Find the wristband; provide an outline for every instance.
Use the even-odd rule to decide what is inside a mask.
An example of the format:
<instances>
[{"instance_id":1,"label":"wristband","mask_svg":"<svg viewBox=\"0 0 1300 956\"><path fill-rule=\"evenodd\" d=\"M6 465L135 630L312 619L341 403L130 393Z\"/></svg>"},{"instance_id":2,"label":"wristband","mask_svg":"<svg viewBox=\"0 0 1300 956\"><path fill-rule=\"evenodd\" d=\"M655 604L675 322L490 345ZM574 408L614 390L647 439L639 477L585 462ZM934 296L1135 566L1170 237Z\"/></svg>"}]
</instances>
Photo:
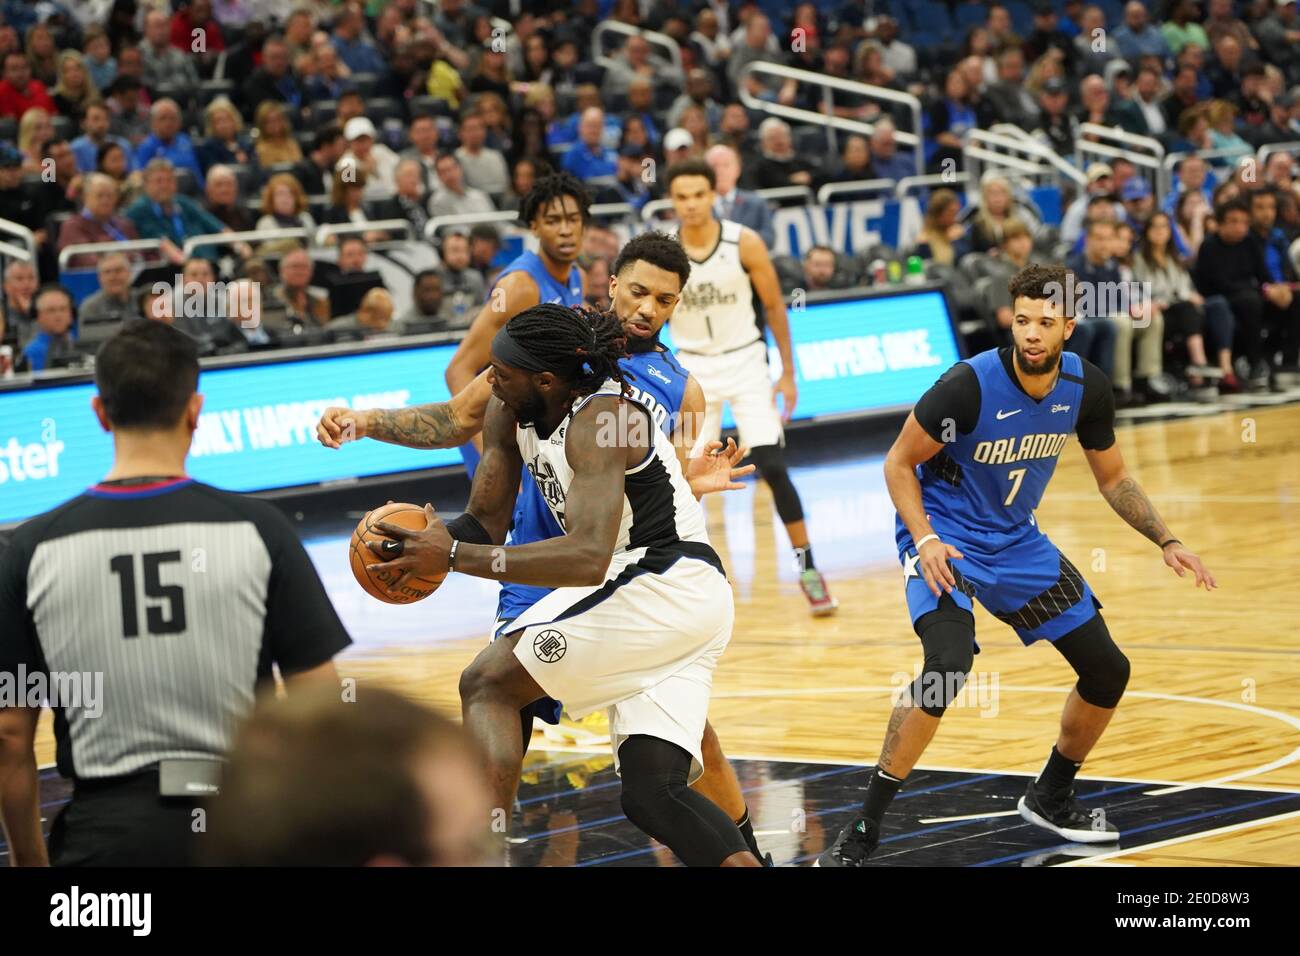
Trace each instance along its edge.
<instances>
[{"instance_id":1,"label":"wristband","mask_svg":"<svg viewBox=\"0 0 1300 956\"><path fill-rule=\"evenodd\" d=\"M457 549L460 542L459 539L453 539L450 548L448 558L448 571L450 572L455 570L455 565Z\"/></svg>"},{"instance_id":2,"label":"wristband","mask_svg":"<svg viewBox=\"0 0 1300 956\"><path fill-rule=\"evenodd\" d=\"M1183 543L1180 540L1175 538L1170 538L1164 542L1159 545L1162 551L1169 545L1174 543L1181 544Z\"/></svg>"},{"instance_id":3,"label":"wristband","mask_svg":"<svg viewBox=\"0 0 1300 956\"><path fill-rule=\"evenodd\" d=\"M932 533L923 537L920 541L916 542L915 546L918 553L919 554L920 547L932 540L936 541L940 540L937 534Z\"/></svg>"}]
</instances>

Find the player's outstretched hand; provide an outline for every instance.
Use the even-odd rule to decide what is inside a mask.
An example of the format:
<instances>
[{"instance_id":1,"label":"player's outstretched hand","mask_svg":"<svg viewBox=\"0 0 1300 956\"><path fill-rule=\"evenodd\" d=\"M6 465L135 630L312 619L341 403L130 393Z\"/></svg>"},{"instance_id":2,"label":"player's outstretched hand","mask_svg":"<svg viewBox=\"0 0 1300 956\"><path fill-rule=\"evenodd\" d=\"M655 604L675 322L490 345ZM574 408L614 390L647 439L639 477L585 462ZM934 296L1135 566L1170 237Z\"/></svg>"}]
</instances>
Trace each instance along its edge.
<instances>
[{"instance_id":1,"label":"player's outstretched hand","mask_svg":"<svg viewBox=\"0 0 1300 956\"><path fill-rule=\"evenodd\" d=\"M437 579L447 574L449 555L452 538L431 504L425 503L426 527L421 530L412 530L384 521L377 522L371 527L400 544L400 549L391 541L367 541L368 546L376 556L390 560L368 565L368 571L375 572L383 570L403 572L398 584L408 576Z\"/></svg>"},{"instance_id":2,"label":"player's outstretched hand","mask_svg":"<svg viewBox=\"0 0 1300 956\"><path fill-rule=\"evenodd\" d=\"M784 423L791 420L798 396L795 380L793 374L784 374L773 387L773 397L780 395L782 400L781 416Z\"/></svg>"},{"instance_id":3,"label":"player's outstretched hand","mask_svg":"<svg viewBox=\"0 0 1300 956\"><path fill-rule=\"evenodd\" d=\"M1163 548L1163 556L1165 563L1175 571L1180 577L1184 577L1189 570L1195 574L1195 584L1199 588L1203 583L1207 591L1215 589L1217 584L1212 574L1206 569L1198 556L1186 549L1179 543L1172 543Z\"/></svg>"},{"instance_id":4,"label":"player's outstretched hand","mask_svg":"<svg viewBox=\"0 0 1300 956\"><path fill-rule=\"evenodd\" d=\"M698 498L708 493L742 489L744 485L736 480L755 471L756 465L740 465L750 449L737 447L734 438L728 438L725 447L719 439L709 442L702 455L688 459L686 477L693 493Z\"/></svg>"},{"instance_id":5,"label":"player's outstretched hand","mask_svg":"<svg viewBox=\"0 0 1300 956\"><path fill-rule=\"evenodd\" d=\"M342 407L327 407L317 425L317 439L325 447L338 449L344 443L366 437L366 429L367 417L365 412Z\"/></svg>"},{"instance_id":6,"label":"player's outstretched hand","mask_svg":"<svg viewBox=\"0 0 1300 956\"><path fill-rule=\"evenodd\" d=\"M949 563L949 559L960 559L965 556L954 547L936 539L926 542L918 552L922 575L927 585L936 597L940 596L942 591L949 594L956 585L955 577Z\"/></svg>"}]
</instances>

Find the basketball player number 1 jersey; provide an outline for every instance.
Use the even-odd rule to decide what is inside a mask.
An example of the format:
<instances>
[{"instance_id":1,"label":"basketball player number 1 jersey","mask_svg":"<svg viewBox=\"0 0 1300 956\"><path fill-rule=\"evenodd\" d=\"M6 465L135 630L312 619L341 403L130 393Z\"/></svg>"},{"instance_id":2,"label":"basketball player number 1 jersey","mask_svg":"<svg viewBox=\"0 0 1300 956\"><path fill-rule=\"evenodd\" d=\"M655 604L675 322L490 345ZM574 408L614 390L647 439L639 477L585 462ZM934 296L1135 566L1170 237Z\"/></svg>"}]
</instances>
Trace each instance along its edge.
<instances>
[{"instance_id":1,"label":"basketball player number 1 jersey","mask_svg":"<svg viewBox=\"0 0 1300 956\"><path fill-rule=\"evenodd\" d=\"M707 355L715 355L738 350L762 339L753 304L753 291L749 275L741 263L739 244L744 226L734 221L722 220L718 242L708 257L702 261L693 260L690 276L670 320L670 329L674 348L678 351Z\"/></svg>"}]
</instances>

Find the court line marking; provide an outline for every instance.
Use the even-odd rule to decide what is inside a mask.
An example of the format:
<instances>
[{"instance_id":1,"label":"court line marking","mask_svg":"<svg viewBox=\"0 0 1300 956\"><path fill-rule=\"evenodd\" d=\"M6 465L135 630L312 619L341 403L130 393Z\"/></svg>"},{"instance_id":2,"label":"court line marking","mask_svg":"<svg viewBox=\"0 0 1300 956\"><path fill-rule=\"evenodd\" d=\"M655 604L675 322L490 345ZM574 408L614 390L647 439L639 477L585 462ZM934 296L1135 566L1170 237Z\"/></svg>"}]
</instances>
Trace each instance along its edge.
<instances>
[{"instance_id":1,"label":"court line marking","mask_svg":"<svg viewBox=\"0 0 1300 956\"><path fill-rule=\"evenodd\" d=\"M932 818L922 818L917 821L924 825L994 818L1003 817L1020 816L1019 810L1011 810L967 815Z\"/></svg>"},{"instance_id":2,"label":"court line marking","mask_svg":"<svg viewBox=\"0 0 1300 956\"><path fill-rule=\"evenodd\" d=\"M1126 849L1121 849L1085 859L1058 864L1061 867L1072 867L1085 865L1099 861L1104 861L1136 853L1159 849L1191 841L1247 829L1284 820L1300 818L1300 810L1225 826Z\"/></svg>"},{"instance_id":3,"label":"court line marking","mask_svg":"<svg viewBox=\"0 0 1300 956\"><path fill-rule=\"evenodd\" d=\"M1252 704L1160 692L1127 690L1125 696L1218 706L1272 718L1287 724L1295 731L1300 732L1300 718ZM865 693L896 693L898 688L892 685L827 688L804 688L739 691L712 694L712 699L732 699L758 697L809 696L824 694ZM1150 795L1162 795L1195 788L1232 782L1285 767L1300 760L1300 747L1296 747L1287 755L1253 768L1197 782L1173 782L1168 789L1154 792ZM998 690L1035 693L1069 693L1072 688L1000 684Z\"/></svg>"}]
</instances>

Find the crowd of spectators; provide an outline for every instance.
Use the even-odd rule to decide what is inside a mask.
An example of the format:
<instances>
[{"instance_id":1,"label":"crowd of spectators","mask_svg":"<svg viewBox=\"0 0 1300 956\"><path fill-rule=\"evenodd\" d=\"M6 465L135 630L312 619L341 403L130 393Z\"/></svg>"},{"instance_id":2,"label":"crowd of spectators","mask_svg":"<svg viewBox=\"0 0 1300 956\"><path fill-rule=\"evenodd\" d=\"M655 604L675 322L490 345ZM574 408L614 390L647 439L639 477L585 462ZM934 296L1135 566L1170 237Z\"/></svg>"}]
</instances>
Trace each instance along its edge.
<instances>
[{"instance_id":1,"label":"crowd of spectators","mask_svg":"<svg viewBox=\"0 0 1300 956\"><path fill-rule=\"evenodd\" d=\"M1076 345L1111 372L1122 401L1161 398L1158 381L1174 347L1184 357L1188 384L1262 388L1296 364L1290 242L1300 235L1294 160L1278 152L1252 177L1234 163L1265 145L1300 138L1300 19L1287 0L1131 3L830 0L789 4L754 0L540 0L515 13L507 0L56 0L35 5L3 0L0 14L0 216L34 231L41 277L56 276L58 252L71 245L155 239L158 251L125 250L131 295L121 289L121 254L78 256L65 267L98 272L98 293L75 308L70 328L59 332L54 304L45 327L18 262L6 268L0 321L24 368L60 364L146 304L165 319L183 296L138 296L140 288L207 261L228 293L241 278L275 287L256 335L230 335L228 308L204 317L204 344L217 352L465 327L493 278L502 238L491 224L425 233L433 218L514 210L537 177L561 168L584 180L597 203L626 203L635 212L662 195L658 171L676 160L702 155L718 173L718 214L739 220L775 244L771 205L758 191L963 170L963 136L972 128L1012 123L1071 162L1090 122L1158 140L1168 152L1215 151L1210 162L1191 156L1177 167L1174 188L1161 196L1130 162L1093 163L1058 228L1044 225L1019 182L996 172L960 193L939 189L923 195L924 225L894 256L920 255L943 276L972 286L1002 272L1023 244L1032 256L1063 256L1086 276L1160 276L1159 335L1080 331ZM863 259L817 247L782 275L816 289L872 282L875 273ZM399 299L415 303L407 315L393 315L393 289L363 261L408 235L434 249L429 269L414 268ZM906 106L745 68L762 61L913 94L923 103L919 130ZM744 105L756 100L866 122L871 130L836 134ZM1009 310L987 280L968 301L999 332ZM610 264L593 240L581 260L595 302ZM193 236L276 229L293 235L226 239L185 251ZM655 33L610 32L592 48L600 21ZM318 226L353 227L329 231L327 256L313 238ZM1152 221L1170 236L1154 244L1145 232ZM1096 328L1132 325L1105 315Z\"/></svg>"}]
</instances>

